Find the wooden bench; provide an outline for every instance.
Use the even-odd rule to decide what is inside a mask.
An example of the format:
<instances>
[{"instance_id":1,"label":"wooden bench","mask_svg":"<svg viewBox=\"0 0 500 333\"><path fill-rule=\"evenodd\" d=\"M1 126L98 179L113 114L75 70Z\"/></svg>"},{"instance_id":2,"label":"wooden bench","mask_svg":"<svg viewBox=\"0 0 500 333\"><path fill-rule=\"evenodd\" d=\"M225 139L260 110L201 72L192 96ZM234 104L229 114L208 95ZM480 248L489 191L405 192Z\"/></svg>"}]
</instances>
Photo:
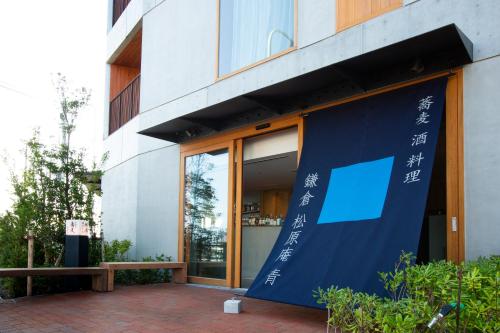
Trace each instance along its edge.
<instances>
[{"instance_id":1,"label":"wooden bench","mask_svg":"<svg viewBox=\"0 0 500 333\"><path fill-rule=\"evenodd\" d=\"M114 270L129 270L152 269L171 269L173 273L173 282L183 284L187 283L187 264L182 262L156 262L102 262L99 267L107 270L107 286L106 291L114 291Z\"/></svg>"},{"instance_id":2,"label":"wooden bench","mask_svg":"<svg viewBox=\"0 0 500 333\"><path fill-rule=\"evenodd\" d=\"M97 291L106 291L108 284L107 280L108 274L108 270L100 267L57 267L53 268L0 268L0 277L16 277L39 276L67 276L90 275L92 276L92 290Z\"/></svg>"}]
</instances>

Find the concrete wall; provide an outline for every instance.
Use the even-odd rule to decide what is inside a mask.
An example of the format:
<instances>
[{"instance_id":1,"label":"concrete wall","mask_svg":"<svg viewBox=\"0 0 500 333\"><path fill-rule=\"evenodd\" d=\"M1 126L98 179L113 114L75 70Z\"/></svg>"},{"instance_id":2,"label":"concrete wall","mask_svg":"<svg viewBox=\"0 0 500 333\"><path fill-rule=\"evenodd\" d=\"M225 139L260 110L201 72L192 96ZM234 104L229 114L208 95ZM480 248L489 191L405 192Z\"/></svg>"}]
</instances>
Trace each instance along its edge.
<instances>
[{"instance_id":1,"label":"concrete wall","mask_svg":"<svg viewBox=\"0 0 500 333\"><path fill-rule=\"evenodd\" d=\"M217 32L216 19L217 13L214 1L196 0L194 1L166 1L145 16L143 22L143 50L141 74L141 111L150 109L211 84L215 78L216 38ZM193 13L200 13L193 19Z\"/></svg>"},{"instance_id":2,"label":"concrete wall","mask_svg":"<svg viewBox=\"0 0 500 333\"><path fill-rule=\"evenodd\" d=\"M335 1L325 0L312 1L304 0L300 0L298 3L298 26L299 30L298 37L298 47L302 48L315 43L332 35L335 34L336 26L336 10Z\"/></svg>"},{"instance_id":3,"label":"concrete wall","mask_svg":"<svg viewBox=\"0 0 500 333\"><path fill-rule=\"evenodd\" d=\"M133 242L133 246L128 255L130 259L135 259L137 244L136 239L137 205L138 173L138 166L137 159L133 159L106 170L102 182L103 197L102 198L102 214L104 237L108 242L115 239L122 240L128 239Z\"/></svg>"},{"instance_id":4,"label":"concrete wall","mask_svg":"<svg viewBox=\"0 0 500 333\"><path fill-rule=\"evenodd\" d=\"M162 254L169 255L175 258L177 254L177 230L178 208L179 174L179 146L165 141L142 136L137 134L139 119L137 116L105 140L105 149L108 153L108 159L105 166L105 173L103 177L103 198L102 203L104 236L108 241L116 239L122 240L127 239L131 240L134 245L132 250L129 254L133 259Z\"/></svg>"},{"instance_id":5,"label":"concrete wall","mask_svg":"<svg viewBox=\"0 0 500 333\"><path fill-rule=\"evenodd\" d=\"M493 254L500 254L500 177L497 176L500 170L500 96L499 92L500 82L500 56L468 65L464 71L464 102L465 180L466 258L470 259Z\"/></svg>"},{"instance_id":6,"label":"concrete wall","mask_svg":"<svg viewBox=\"0 0 500 333\"><path fill-rule=\"evenodd\" d=\"M179 158L180 154L178 145L172 145L137 155L124 162L107 169L103 178L102 188L104 193L102 203L104 236L107 241L127 239L133 241L133 247L129 254L130 259L140 259L147 256L154 256L162 254L177 258L179 187Z\"/></svg>"},{"instance_id":7,"label":"concrete wall","mask_svg":"<svg viewBox=\"0 0 500 333\"><path fill-rule=\"evenodd\" d=\"M141 258L146 256L163 254L172 256L177 261L179 188L179 159L180 153L178 144L157 150L139 156L139 166L137 196L137 223L136 227L137 237L137 257Z\"/></svg>"},{"instance_id":8,"label":"concrete wall","mask_svg":"<svg viewBox=\"0 0 500 333\"><path fill-rule=\"evenodd\" d=\"M492 253L500 253L498 237L500 212L497 208L500 197L498 179L493 175L500 156L494 149L499 139L495 131L500 120L500 113L495 111L494 106L499 104L498 98L500 39L500 0L404 0L404 7L338 33L335 32L335 0L299 0L298 25L298 50L223 80L216 81L215 59L217 43L216 18L216 0L133 0L130 6L108 34L108 61L112 61L134 30L142 25L143 31L141 90L141 114L105 140L105 145L110 155L104 182L103 216L105 235L115 238L130 235L137 244L137 256L153 255L160 252L175 256L177 244L178 171L179 147L170 143L137 135L138 131L248 92L426 32L450 23L455 23L474 43L474 65L466 66L464 79L465 145L466 255L471 258ZM116 205L112 198L122 198L127 205ZM122 185L123 180L135 185ZM124 174L133 177L125 179Z\"/></svg>"},{"instance_id":9,"label":"concrete wall","mask_svg":"<svg viewBox=\"0 0 500 333\"><path fill-rule=\"evenodd\" d=\"M500 22L497 18L500 14L500 2L492 0L426 0L414 1L403 7L338 33L333 33L335 25L333 0L321 0L315 1L299 0L300 7L298 33L299 49L285 55L223 80L215 81L215 73L209 85L191 91L187 90L175 96L158 98L157 105L143 104L140 128L145 129L211 105L314 70L432 30L454 22L474 43L474 61L500 54ZM207 59L205 68L215 71L212 60L216 50L215 42L202 51L198 57ZM173 78L182 77L180 85L185 79L194 80L193 76L198 75L198 65L194 61L195 71L186 72L184 67L179 67L178 72L170 74ZM199 34L210 40L214 40L213 27L206 31L200 29L208 23L199 24L199 30L193 30L193 34ZM165 58L163 63L158 61L157 73L163 73L173 69L169 67ZM207 12L198 19L206 23L211 19L214 8L206 7ZM144 17L144 25L147 26L148 17L159 7ZM313 24L317 20L321 20L323 24ZM176 49L175 45L169 45L169 49ZM211 24L215 26L216 22L212 19ZM215 2L208 1L215 7ZM331 17L331 22L325 22ZM192 0L185 3L197 2ZM155 86L156 91L161 89Z\"/></svg>"}]
</instances>

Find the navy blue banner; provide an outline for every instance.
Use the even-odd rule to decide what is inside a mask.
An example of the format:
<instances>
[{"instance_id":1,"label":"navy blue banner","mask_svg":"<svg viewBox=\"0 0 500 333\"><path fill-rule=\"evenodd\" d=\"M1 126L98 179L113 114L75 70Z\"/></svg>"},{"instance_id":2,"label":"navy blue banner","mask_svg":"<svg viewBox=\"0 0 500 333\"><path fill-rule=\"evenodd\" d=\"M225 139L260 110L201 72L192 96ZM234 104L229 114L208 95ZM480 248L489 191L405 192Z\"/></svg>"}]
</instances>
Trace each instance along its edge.
<instances>
[{"instance_id":1,"label":"navy blue banner","mask_svg":"<svg viewBox=\"0 0 500 333\"><path fill-rule=\"evenodd\" d=\"M312 296L312 291L320 287L326 288L335 285L361 291L383 295L383 287L377 272L391 270L402 251L417 253L438 136L444 106L446 79L439 79L309 114L305 119L305 131L303 148L292 197L284 226L266 262L246 294L251 297L319 308Z\"/></svg>"}]
</instances>

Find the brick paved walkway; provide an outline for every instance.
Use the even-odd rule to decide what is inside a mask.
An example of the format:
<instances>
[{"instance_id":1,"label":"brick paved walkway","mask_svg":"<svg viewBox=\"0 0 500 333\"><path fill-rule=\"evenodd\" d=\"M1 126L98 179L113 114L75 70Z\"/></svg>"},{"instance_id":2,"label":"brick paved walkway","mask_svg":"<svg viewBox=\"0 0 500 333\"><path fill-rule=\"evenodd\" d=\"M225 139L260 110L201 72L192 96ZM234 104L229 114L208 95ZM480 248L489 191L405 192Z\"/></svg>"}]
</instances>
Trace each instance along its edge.
<instances>
[{"instance_id":1,"label":"brick paved walkway","mask_svg":"<svg viewBox=\"0 0 500 333\"><path fill-rule=\"evenodd\" d=\"M24 298L10 304L0 304L0 332L155 332L288 332L325 332L326 312L312 309L252 299L243 298L244 310L240 315L223 313L223 301L234 295L229 291L212 289L186 285L159 284L158 285L119 287L113 292L109 293L80 292Z\"/></svg>"}]
</instances>

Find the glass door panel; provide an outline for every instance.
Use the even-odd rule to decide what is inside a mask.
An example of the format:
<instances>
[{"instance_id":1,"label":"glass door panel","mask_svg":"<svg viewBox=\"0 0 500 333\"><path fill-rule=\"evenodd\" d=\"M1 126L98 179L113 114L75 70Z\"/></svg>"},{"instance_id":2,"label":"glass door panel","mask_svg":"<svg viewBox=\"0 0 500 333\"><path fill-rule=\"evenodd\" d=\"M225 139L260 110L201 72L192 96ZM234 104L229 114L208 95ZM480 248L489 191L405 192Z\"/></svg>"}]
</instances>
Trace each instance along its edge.
<instances>
[{"instance_id":1,"label":"glass door panel","mask_svg":"<svg viewBox=\"0 0 500 333\"><path fill-rule=\"evenodd\" d=\"M185 157L184 184L184 259L188 264L188 275L205 278L227 279L227 249L228 219L230 210L228 206L229 180L229 168L230 156L228 148L215 151L198 154Z\"/></svg>"},{"instance_id":2,"label":"glass door panel","mask_svg":"<svg viewBox=\"0 0 500 333\"><path fill-rule=\"evenodd\" d=\"M286 216L296 174L298 150L298 127L279 131L250 138L244 139L243 144L242 172L241 211L241 262L240 287L247 288L251 285L270 253L277 239Z\"/></svg>"}]
</instances>

